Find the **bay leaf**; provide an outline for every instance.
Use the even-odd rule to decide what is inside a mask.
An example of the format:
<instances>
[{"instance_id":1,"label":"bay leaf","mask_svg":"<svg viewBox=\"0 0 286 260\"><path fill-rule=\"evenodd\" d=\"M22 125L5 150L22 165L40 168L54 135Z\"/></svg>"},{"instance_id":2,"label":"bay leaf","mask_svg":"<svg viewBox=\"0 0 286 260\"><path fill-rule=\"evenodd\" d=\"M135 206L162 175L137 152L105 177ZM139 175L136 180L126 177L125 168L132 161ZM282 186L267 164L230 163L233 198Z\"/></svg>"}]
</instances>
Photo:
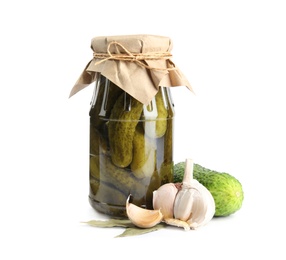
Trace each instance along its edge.
<instances>
[{"instance_id":1,"label":"bay leaf","mask_svg":"<svg viewBox=\"0 0 286 260\"><path fill-rule=\"evenodd\" d=\"M133 236L140 235L155 231L159 230L166 227L166 225L162 223L160 223L155 226L150 228L143 228L135 227L130 227L126 228L124 232L116 237L122 237Z\"/></svg>"},{"instance_id":2,"label":"bay leaf","mask_svg":"<svg viewBox=\"0 0 286 260\"><path fill-rule=\"evenodd\" d=\"M130 227L134 227L134 226L130 220L122 219L111 219L107 220L92 220L85 222L81 222L87 224L94 227L110 228L111 227L124 227L128 228Z\"/></svg>"}]
</instances>

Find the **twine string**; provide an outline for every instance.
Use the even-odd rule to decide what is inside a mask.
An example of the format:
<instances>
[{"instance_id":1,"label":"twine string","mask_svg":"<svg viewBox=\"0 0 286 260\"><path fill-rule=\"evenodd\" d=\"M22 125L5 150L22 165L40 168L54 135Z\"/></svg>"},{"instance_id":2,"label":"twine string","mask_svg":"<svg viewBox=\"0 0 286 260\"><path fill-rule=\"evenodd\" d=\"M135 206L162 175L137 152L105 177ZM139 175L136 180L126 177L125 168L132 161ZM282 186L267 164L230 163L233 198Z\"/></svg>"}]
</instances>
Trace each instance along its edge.
<instances>
[{"instance_id":1,"label":"twine string","mask_svg":"<svg viewBox=\"0 0 286 260\"><path fill-rule=\"evenodd\" d=\"M134 62L143 67L150 70L158 70L165 71L176 70L175 64L170 60L169 60L172 55L171 53L167 52L161 52L139 53L132 53L120 43L115 41L109 43L107 49L107 53L98 53L94 52L93 57L100 60L94 64L95 66L100 64L108 60L112 60L125 61ZM150 66L144 63L145 60L168 60L169 62L172 66L171 68L159 68ZM125 53L113 54L110 50L112 45L118 46L122 48L123 49Z\"/></svg>"}]
</instances>

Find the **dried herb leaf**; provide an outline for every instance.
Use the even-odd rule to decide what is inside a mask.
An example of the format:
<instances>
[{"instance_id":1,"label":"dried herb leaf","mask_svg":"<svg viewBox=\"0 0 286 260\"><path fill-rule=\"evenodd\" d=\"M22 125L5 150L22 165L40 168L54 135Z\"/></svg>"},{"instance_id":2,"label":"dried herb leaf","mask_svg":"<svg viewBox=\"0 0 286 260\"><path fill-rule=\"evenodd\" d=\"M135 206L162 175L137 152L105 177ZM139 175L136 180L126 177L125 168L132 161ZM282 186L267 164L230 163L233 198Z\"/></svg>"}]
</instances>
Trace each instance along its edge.
<instances>
[{"instance_id":1,"label":"dried herb leaf","mask_svg":"<svg viewBox=\"0 0 286 260\"><path fill-rule=\"evenodd\" d=\"M92 220L85 222L81 222L87 224L94 227L110 228L111 227L124 227L128 228L130 227L134 227L134 226L130 220L120 219L111 219L107 220Z\"/></svg>"},{"instance_id":2,"label":"dried herb leaf","mask_svg":"<svg viewBox=\"0 0 286 260\"><path fill-rule=\"evenodd\" d=\"M132 227L126 228L126 230L121 234L115 237L122 237L133 236L140 235L155 231L159 230L165 227L166 227L166 225L161 223L154 226L155 227L148 228L144 228Z\"/></svg>"},{"instance_id":3,"label":"dried herb leaf","mask_svg":"<svg viewBox=\"0 0 286 260\"><path fill-rule=\"evenodd\" d=\"M122 227L126 228L124 232L116 237L123 237L140 235L148 233L154 231L159 230L165 227L166 227L166 225L162 223L160 223L153 227L149 228L141 228L137 227L128 219L111 219L107 220L91 220L86 222L82 222L82 223L87 224L94 227L106 228L117 227Z\"/></svg>"}]
</instances>

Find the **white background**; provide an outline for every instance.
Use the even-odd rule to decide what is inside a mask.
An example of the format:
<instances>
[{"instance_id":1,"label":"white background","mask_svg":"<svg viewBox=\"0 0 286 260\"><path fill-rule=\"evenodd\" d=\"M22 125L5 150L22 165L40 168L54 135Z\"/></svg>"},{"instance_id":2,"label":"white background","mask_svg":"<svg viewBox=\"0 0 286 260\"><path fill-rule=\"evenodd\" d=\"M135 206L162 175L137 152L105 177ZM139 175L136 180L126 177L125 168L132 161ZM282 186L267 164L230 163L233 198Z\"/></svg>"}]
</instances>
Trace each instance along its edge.
<instances>
[{"instance_id":1,"label":"white background","mask_svg":"<svg viewBox=\"0 0 286 260\"><path fill-rule=\"evenodd\" d=\"M138 2L129 0L113 1L45 1L1 1L0 8L1 45L0 52L0 114L1 129L0 142L0 259L97 259L100 255L109 259L127 259L140 257L170 259L185 257L192 259L258 259L262 257L274 259L285 259L285 203L286 107L285 102L286 74L285 1L272 0L266 1L243 0L191 1L146 0ZM243 183L245 199L241 210L227 218L214 219L207 225L195 231L186 232L177 228L169 228L141 236L126 238L113 238L124 230L117 228L107 229L91 228L79 222L94 219L107 219L92 210L88 202L88 139L89 119L88 114L93 86L86 88L72 98L68 98L70 90L92 55L90 40L97 35L156 34L170 37L174 41L173 60L187 77L194 89L195 95L183 87L172 89L176 112L174 160L178 162L190 157L202 165L215 170L229 172Z\"/></svg>"}]
</instances>

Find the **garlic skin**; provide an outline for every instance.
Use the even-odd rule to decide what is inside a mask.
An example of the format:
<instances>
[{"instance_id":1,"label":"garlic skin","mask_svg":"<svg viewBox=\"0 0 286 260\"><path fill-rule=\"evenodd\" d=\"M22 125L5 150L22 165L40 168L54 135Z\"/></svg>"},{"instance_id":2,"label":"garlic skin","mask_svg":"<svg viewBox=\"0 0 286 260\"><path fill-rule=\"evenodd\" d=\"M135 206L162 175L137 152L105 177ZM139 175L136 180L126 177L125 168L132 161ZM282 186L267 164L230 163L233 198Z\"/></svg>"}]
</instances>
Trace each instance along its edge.
<instances>
[{"instance_id":1,"label":"garlic skin","mask_svg":"<svg viewBox=\"0 0 286 260\"><path fill-rule=\"evenodd\" d=\"M153 208L156 210L161 210L164 219L171 218L173 218L173 210L174 206L175 198L178 192L178 190L177 186L173 183L167 183L161 186L157 190L153 192Z\"/></svg>"},{"instance_id":2,"label":"garlic skin","mask_svg":"<svg viewBox=\"0 0 286 260\"><path fill-rule=\"evenodd\" d=\"M193 179L193 162L190 158L186 160L186 165L182 188L177 194L174 204L174 218L182 221L188 224L189 228L194 229L200 226L207 224L213 217L215 213L215 203L210 191L197 181L198 180ZM179 223L173 223L177 225ZM183 228L184 227L186 229L184 224Z\"/></svg>"}]
</instances>

